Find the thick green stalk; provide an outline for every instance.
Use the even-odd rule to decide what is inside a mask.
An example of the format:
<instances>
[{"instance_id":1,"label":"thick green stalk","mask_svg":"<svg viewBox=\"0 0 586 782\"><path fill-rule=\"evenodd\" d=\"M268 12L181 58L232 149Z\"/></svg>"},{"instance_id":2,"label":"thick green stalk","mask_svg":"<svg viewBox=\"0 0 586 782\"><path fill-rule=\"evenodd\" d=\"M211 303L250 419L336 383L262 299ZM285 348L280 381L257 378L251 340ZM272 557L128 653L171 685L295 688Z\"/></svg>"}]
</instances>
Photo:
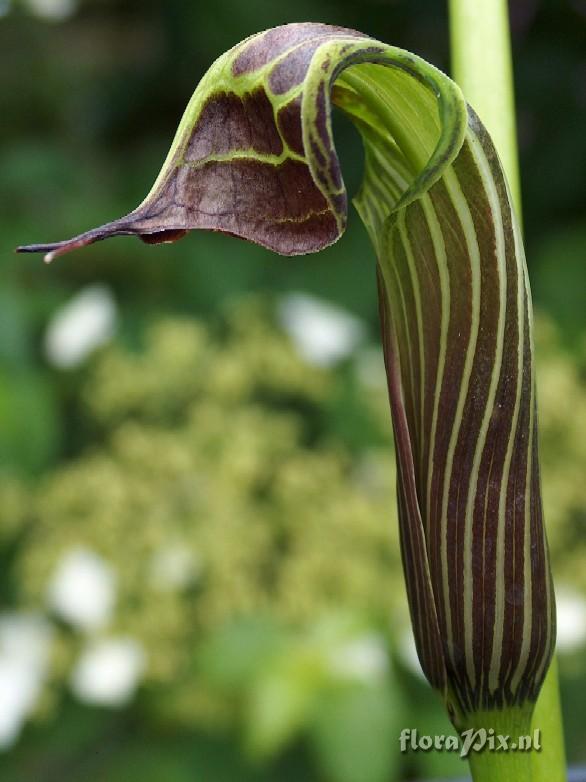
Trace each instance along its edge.
<instances>
[{"instance_id":1,"label":"thick green stalk","mask_svg":"<svg viewBox=\"0 0 586 782\"><path fill-rule=\"evenodd\" d=\"M528 760L533 751L518 750L510 751L501 750L495 739L495 749L486 744L484 751L472 751L469 756L469 761L473 779L485 782L501 782L505 780L514 780L514 782L533 782L531 762ZM490 732L493 737L509 737L510 742L517 743L520 737L527 737L534 740L530 731L531 725L531 710L510 708L503 711L477 712L474 716L474 726L476 730L483 729Z\"/></svg>"},{"instance_id":2,"label":"thick green stalk","mask_svg":"<svg viewBox=\"0 0 586 782\"><path fill-rule=\"evenodd\" d=\"M450 0L450 22L453 77L462 89L467 100L472 104L490 133L506 173L517 215L521 219L521 196L516 133L514 88L507 2L503 0ZM560 782L566 779L566 767L559 690L557 661L554 656L532 716L531 730L540 729L543 747L539 753L531 753L531 782ZM485 781L499 778L500 757L490 754L471 762L474 779ZM508 773L516 780L524 778L516 761L512 760Z\"/></svg>"},{"instance_id":3,"label":"thick green stalk","mask_svg":"<svg viewBox=\"0 0 586 782\"><path fill-rule=\"evenodd\" d=\"M508 180L513 201L519 216L521 211L520 184L517 149L513 77L507 2L503 0L450 0L450 19L452 75L461 88L468 102L472 105L490 134L499 155Z\"/></svg>"},{"instance_id":4,"label":"thick green stalk","mask_svg":"<svg viewBox=\"0 0 586 782\"><path fill-rule=\"evenodd\" d=\"M532 730L539 729L541 733L543 747L540 754L533 756L532 782L563 782L567 779L562 716L559 689L557 659L554 655L532 716Z\"/></svg>"}]
</instances>

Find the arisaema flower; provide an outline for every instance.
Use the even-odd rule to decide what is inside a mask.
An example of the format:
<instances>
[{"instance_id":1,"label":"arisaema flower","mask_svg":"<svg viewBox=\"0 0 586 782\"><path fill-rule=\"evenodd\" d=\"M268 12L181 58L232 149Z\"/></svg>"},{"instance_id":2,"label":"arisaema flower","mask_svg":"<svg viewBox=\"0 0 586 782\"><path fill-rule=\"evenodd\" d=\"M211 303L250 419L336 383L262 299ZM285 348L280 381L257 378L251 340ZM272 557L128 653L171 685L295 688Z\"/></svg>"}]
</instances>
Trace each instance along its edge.
<instances>
[{"instance_id":1,"label":"arisaema flower","mask_svg":"<svg viewBox=\"0 0 586 782\"><path fill-rule=\"evenodd\" d=\"M248 239L286 256L314 252L338 240L347 222L347 197L332 136L331 109L335 104L353 120L364 141L366 171L355 203L375 247L383 344L398 462L398 496L403 560L414 634L422 667L431 684L439 690L456 725L475 724L474 714L510 709L530 712L548 668L555 636L554 602L542 514L536 428L531 300L521 236L501 166L489 135L452 80L416 56L350 30L318 24L293 24L269 30L247 39L219 58L202 79L186 110L161 172L144 202L126 216L65 242L18 248L22 251L45 252L47 259L111 236L132 234L150 243L173 241L195 228L220 231Z\"/></svg>"}]
</instances>

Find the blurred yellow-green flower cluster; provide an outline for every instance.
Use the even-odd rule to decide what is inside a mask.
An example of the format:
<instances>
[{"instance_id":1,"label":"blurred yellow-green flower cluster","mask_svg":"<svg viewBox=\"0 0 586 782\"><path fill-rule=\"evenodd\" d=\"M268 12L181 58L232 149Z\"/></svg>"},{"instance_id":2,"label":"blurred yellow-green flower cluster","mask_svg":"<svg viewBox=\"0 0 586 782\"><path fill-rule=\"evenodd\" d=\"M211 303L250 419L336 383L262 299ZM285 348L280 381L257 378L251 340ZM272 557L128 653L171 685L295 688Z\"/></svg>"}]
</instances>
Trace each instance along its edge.
<instances>
[{"instance_id":1,"label":"blurred yellow-green flower cluster","mask_svg":"<svg viewBox=\"0 0 586 782\"><path fill-rule=\"evenodd\" d=\"M389 433L381 355L361 347L338 370L308 363L281 327L269 302L249 298L231 306L212 326L187 318L163 318L150 324L137 346L116 342L98 353L81 387L77 425L87 429L91 445L34 484L5 479L0 488L0 513L5 545L16 544L11 576L20 587L12 608L23 615L41 617L50 631L48 660L36 720L58 720L64 697L108 708L121 708L143 697L148 721L180 729L238 733L246 756L273 760L303 736L311 742L318 764L336 782L385 780L397 761L387 736L406 716L406 691L416 681L403 592L394 491L395 469ZM539 389L544 471L544 495L555 567L562 585L583 605L586 584L580 564L586 554L582 528L586 489L581 468L586 460L586 402L582 379L560 346L552 323L539 321ZM354 393L355 416L376 435L359 446L343 427L332 422L332 399ZM348 729L357 733L351 753L344 751ZM571 649L583 642L569 634Z\"/></svg>"},{"instance_id":2,"label":"blurred yellow-green flower cluster","mask_svg":"<svg viewBox=\"0 0 586 782\"><path fill-rule=\"evenodd\" d=\"M82 700L112 706L128 701L135 690L101 685L94 658L126 650L136 669L135 678L149 694L151 713L191 726L240 726L251 753L271 756L307 729L325 692L346 692L350 702L374 701L375 729L392 721L388 638L393 628L405 633L403 596L394 501L394 465L388 439L381 434L381 446L358 452L324 427L325 404L344 380L331 371L305 363L277 326L267 307L253 301L233 307L215 330L189 319L164 319L148 327L141 350L134 352L118 344L102 351L86 381L80 401L83 424L92 430L94 443L85 453L46 476L35 489L8 483L2 491L2 513L12 536L27 535L14 566L23 611L46 612L55 625L50 677L52 684L45 694L45 717L57 708L64 684ZM365 393L362 415L376 426L386 404L383 388ZM389 762L390 750L381 756L383 770Z\"/></svg>"}]
</instances>

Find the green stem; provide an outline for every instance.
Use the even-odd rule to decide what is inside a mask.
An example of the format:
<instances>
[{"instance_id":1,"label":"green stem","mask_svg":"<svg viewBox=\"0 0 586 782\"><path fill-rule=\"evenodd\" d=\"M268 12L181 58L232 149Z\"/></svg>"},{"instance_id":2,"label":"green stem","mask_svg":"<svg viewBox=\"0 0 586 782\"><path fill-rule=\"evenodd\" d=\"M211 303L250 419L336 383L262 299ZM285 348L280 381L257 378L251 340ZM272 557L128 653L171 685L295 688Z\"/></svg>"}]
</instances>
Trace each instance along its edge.
<instances>
[{"instance_id":1,"label":"green stem","mask_svg":"<svg viewBox=\"0 0 586 782\"><path fill-rule=\"evenodd\" d=\"M563 782L567 779L561 707L559 691L557 658L554 656L543 685L532 717L532 730L538 728L542 737L542 753L533 755L532 782Z\"/></svg>"},{"instance_id":2,"label":"green stem","mask_svg":"<svg viewBox=\"0 0 586 782\"><path fill-rule=\"evenodd\" d=\"M531 756L538 753L533 748L533 742L537 739L537 751L540 746L540 736L531 734L531 709L509 709L505 711L476 712L473 716L471 728L480 740L488 738L481 751L470 751L469 762L474 782L501 782L511 780L515 782L533 782ZM520 742L529 741L525 749L517 749ZM506 751L498 739L506 740L508 744Z\"/></svg>"},{"instance_id":3,"label":"green stem","mask_svg":"<svg viewBox=\"0 0 586 782\"><path fill-rule=\"evenodd\" d=\"M488 130L499 154L508 180L514 205L520 216L521 210L520 184L517 148L513 77L507 0L449 0L452 67L452 75Z\"/></svg>"},{"instance_id":4,"label":"green stem","mask_svg":"<svg viewBox=\"0 0 586 782\"><path fill-rule=\"evenodd\" d=\"M491 134L506 173L517 214L521 218L521 197L516 132L514 90L507 0L449 0L452 62L453 76ZM501 755L492 753L471 757L471 769L475 782L503 778L536 782L561 782L567 778L559 690L557 661L554 657L533 713L530 730L541 730L542 751L529 753L529 771L521 765L523 755Z\"/></svg>"}]
</instances>

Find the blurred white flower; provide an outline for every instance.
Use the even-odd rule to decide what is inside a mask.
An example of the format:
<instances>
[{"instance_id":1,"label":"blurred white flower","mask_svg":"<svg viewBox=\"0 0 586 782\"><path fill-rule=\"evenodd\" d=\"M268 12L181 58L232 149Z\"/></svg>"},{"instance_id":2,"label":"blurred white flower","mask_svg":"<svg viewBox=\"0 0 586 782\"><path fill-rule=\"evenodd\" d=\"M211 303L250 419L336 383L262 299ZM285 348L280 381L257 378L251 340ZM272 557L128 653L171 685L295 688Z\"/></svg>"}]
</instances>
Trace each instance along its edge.
<instances>
[{"instance_id":1,"label":"blurred white flower","mask_svg":"<svg viewBox=\"0 0 586 782\"><path fill-rule=\"evenodd\" d=\"M279 319L283 327L293 341L300 355L308 362L320 366L330 366L351 354L364 337L365 329L361 321L354 316L329 303L304 294L291 294L282 298L278 311Z\"/></svg>"},{"instance_id":2,"label":"blurred white flower","mask_svg":"<svg viewBox=\"0 0 586 782\"><path fill-rule=\"evenodd\" d=\"M170 591L183 589L198 580L202 569L202 563L199 557L183 543L174 543L163 547L154 554L151 561L151 579L154 586L163 591Z\"/></svg>"},{"instance_id":3,"label":"blurred white flower","mask_svg":"<svg viewBox=\"0 0 586 782\"><path fill-rule=\"evenodd\" d=\"M386 645L383 638L374 634L370 634L352 640L335 649L330 658L330 671L335 675L344 679L357 680L365 682L370 682L378 680L388 672L388 657Z\"/></svg>"},{"instance_id":4,"label":"blurred white flower","mask_svg":"<svg viewBox=\"0 0 586 782\"><path fill-rule=\"evenodd\" d=\"M565 587L556 587L557 634L557 647L562 653L574 651L586 645L586 601L582 595Z\"/></svg>"},{"instance_id":5,"label":"blurred white flower","mask_svg":"<svg viewBox=\"0 0 586 782\"><path fill-rule=\"evenodd\" d=\"M50 21L61 21L71 16L76 11L77 5L77 0L26 0L26 4L31 12L37 16Z\"/></svg>"},{"instance_id":6,"label":"blurred white flower","mask_svg":"<svg viewBox=\"0 0 586 782\"><path fill-rule=\"evenodd\" d=\"M47 673L52 635L52 628L46 620L37 615L15 614L0 615L0 748L8 747L16 740L26 718L35 706Z\"/></svg>"},{"instance_id":7,"label":"blurred white flower","mask_svg":"<svg viewBox=\"0 0 586 782\"><path fill-rule=\"evenodd\" d=\"M54 315L47 328L45 336L45 353L50 363L61 368L72 368L78 366L93 350L109 341L114 334L116 322L116 304L109 289L105 286L96 284L85 288L77 294Z\"/></svg>"},{"instance_id":8,"label":"blurred white flower","mask_svg":"<svg viewBox=\"0 0 586 782\"><path fill-rule=\"evenodd\" d=\"M142 646L136 641L130 638L111 638L93 642L82 654L72 673L71 684L73 691L80 700L106 706L122 706L131 699L145 669L145 655Z\"/></svg>"},{"instance_id":9,"label":"blurred white flower","mask_svg":"<svg viewBox=\"0 0 586 782\"><path fill-rule=\"evenodd\" d=\"M110 619L113 611L116 590L115 577L113 570L102 558L90 550L82 548L74 548L66 553L61 559L49 584L47 592L47 599L50 606L59 616L81 630L94 631L104 627Z\"/></svg>"}]
</instances>

